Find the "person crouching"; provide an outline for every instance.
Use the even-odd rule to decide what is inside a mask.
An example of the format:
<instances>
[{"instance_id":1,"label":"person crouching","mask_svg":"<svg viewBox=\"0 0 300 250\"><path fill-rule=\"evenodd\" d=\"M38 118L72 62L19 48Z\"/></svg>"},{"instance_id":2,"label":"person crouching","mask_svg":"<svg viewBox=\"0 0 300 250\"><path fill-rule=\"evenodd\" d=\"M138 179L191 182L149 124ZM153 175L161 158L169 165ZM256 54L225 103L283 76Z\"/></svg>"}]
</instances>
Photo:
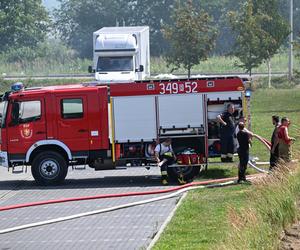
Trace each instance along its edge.
<instances>
[{"instance_id":1,"label":"person crouching","mask_svg":"<svg viewBox=\"0 0 300 250\"><path fill-rule=\"evenodd\" d=\"M160 143L156 146L154 151L155 153L155 158L159 167L161 168L161 172L162 182L163 185L168 185L168 175L167 171L168 165L172 165L175 162L176 158L171 145L172 141L170 138L168 138L161 143Z\"/></svg>"},{"instance_id":2,"label":"person crouching","mask_svg":"<svg viewBox=\"0 0 300 250\"><path fill-rule=\"evenodd\" d=\"M238 183L247 182L246 177L246 172L247 166L249 159L249 146L250 142L251 142L249 133L244 129L245 126L243 122L239 122L238 126L239 130L239 131L237 134L237 138L239 145L238 151L239 161L238 181Z\"/></svg>"}]
</instances>

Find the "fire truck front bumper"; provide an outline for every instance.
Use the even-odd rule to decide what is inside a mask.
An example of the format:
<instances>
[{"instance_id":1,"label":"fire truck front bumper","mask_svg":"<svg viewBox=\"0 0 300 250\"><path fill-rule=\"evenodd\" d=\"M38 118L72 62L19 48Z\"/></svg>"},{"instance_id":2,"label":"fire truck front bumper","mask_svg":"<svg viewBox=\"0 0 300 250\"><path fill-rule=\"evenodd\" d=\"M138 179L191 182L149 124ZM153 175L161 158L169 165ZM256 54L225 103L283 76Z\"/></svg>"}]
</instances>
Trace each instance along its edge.
<instances>
[{"instance_id":1,"label":"fire truck front bumper","mask_svg":"<svg viewBox=\"0 0 300 250\"><path fill-rule=\"evenodd\" d=\"M8 156L7 152L1 151L0 152L0 166L8 168Z\"/></svg>"}]
</instances>

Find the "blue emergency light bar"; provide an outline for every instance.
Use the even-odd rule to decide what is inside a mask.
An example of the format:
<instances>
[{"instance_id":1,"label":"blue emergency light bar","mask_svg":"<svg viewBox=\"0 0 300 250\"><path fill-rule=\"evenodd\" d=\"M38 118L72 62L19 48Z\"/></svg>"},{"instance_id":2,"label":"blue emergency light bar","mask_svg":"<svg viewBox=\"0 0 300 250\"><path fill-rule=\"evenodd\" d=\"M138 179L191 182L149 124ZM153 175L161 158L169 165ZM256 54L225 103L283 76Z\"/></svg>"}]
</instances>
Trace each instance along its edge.
<instances>
[{"instance_id":1,"label":"blue emergency light bar","mask_svg":"<svg viewBox=\"0 0 300 250\"><path fill-rule=\"evenodd\" d=\"M248 90L245 91L245 97L250 98L251 97L251 93L252 91L248 89Z\"/></svg>"}]
</instances>

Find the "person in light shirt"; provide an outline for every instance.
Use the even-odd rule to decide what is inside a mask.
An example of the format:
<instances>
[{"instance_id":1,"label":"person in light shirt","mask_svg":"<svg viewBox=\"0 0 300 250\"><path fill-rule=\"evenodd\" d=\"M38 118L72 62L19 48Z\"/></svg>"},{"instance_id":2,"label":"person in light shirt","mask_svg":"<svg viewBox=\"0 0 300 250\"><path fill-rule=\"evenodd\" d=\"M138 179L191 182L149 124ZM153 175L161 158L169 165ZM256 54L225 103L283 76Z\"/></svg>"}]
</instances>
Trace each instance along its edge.
<instances>
[{"instance_id":1,"label":"person in light shirt","mask_svg":"<svg viewBox=\"0 0 300 250\"><path fill-rule=\"evenodd\" d=\"M168 185L168 175L167 171L168 165L170 165L174 163L176 159L176 157L172 148L172 141L170 138L166 138L162 143L157 144L154 151L155 153L155 158L159 167L161 168L162 184L164 185Z\"/></svg>"}]
</instances>

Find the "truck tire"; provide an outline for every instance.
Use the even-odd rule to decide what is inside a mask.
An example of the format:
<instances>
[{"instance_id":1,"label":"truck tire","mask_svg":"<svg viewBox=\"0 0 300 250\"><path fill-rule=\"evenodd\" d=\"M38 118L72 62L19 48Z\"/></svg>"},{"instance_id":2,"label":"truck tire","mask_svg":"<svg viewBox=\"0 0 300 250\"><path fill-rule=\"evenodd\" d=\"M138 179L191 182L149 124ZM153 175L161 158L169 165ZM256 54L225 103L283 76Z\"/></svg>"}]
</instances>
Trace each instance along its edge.
<instances>
[{"instance_id":1,"label":"truck tire","mask_svg":"<svg viewBox=\"0 0 300 250\"><path fill-rule=\"evenodd\" d=\"M32 163L31 171L34 178L37 184L42 185L52 185L59 184L63 182L67 174L68 170L68 166L65 158L60 154L56 152L48 151L39 153L33 160Z\"/></svg>"},{"instance_id":2,"label":"truck tire","mask_svg":"<svg viewBox=\"0 0 300 250\"><path fill-rule=\"evenodd\" d=\"M183 176L184 180L189 181L194 180L192 179L198 175L199 175L200 171L200 166L196 166L192 167L170 167L167 169L168 175L171 179L176 180L180 177L181 173Z\"/></svg>"}]
</instances>

